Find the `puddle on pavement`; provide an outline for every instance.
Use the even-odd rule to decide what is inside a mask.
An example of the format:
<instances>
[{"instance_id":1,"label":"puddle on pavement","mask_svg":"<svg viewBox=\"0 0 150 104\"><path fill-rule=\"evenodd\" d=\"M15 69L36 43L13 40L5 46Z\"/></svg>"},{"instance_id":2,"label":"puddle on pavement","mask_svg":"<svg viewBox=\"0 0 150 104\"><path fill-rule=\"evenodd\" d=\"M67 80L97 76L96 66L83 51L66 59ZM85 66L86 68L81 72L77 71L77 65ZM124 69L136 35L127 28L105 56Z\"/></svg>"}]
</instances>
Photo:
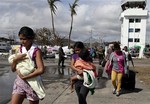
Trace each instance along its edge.
<instances>
[{"instance_id":1,"label":"puddle on pavement","mask_svg":"<svg viewBox=\"0 0 150 104\"><path fill-rule=\"evenodd\" d=\"M69 67L65 67L51 66L46 66L46 68L45 73L53 75L53 74L58 75L64 75L65 76L70 75L70 71L71 71Z\"/></svg>"},{"instance_id":2,"label":"puddle on pavement","mask_svg":"<svg viewBox=\"0 0 150 104\"><path fill-rule=\"evenodd\" d=\"M65 67L51 66L46 66L45 74L44 77L45 75L48 76L47 79L49 78L50 80L52 76L54 78L59 78L57 79L62 78L70 78L71 74L71 69L69 67ZM97 83L96 88L98 89L105 88L106 87L106 83L108 80L108 76L105 74L107 73L105 73L101 71L100 70L100 75L101 73L99 80L97 80Z\"/></svg>"},{"instance_id":3,"label":"puddle on pavement","mask_svg":"<svg viewBox=\"0 0 150 104\"><path fill-rule=\"evenodd\" d=\"M12 92L12 88L15 77L15 73L10 72L12 71L8 71L4 73L2 73L4 74L0 76L0 86L1 84L0 89L0 104L2 104L2 102L8 102L6 101L10 100L11 92Z\"/></svg>"}]
</instances>

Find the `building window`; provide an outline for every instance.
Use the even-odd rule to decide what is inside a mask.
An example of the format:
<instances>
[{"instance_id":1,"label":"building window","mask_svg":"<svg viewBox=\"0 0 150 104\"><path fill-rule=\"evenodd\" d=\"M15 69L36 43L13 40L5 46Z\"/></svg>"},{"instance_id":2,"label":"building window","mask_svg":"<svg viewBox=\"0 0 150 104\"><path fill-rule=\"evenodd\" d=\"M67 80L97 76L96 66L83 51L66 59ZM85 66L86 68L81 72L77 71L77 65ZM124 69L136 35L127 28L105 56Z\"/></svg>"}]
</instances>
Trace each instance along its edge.
<instances>
[{"instance_id":1,"label":"building window","mask_svg":"<svg viewBox=\"0 0 150 104\"><path fill-rule=\"evenodd\" d=\"M134 19L129 19L129 23L134 23Z\"/></svg>"},{"instance_id":2,"label":"building window","mask_svg":"<svg viewBox=\"0 0 150 104\"><path fill-rule=\"evenodd\" d=\"M141 29L137 28L136 27L135 32L140 32L140 30Z\"/></svg>"},{"instance_id":3,"label":"building window","mask_svg":"<svg viewBox=\"0 0 150 104\"><path fill-rule=\"evenodd\" d=\"M141 21L141 19L135 19L136 24L137 23L140 23Z\"/></svg>"},{"instance_id":4,"label":"building window","mask_svg":"<svg viewBox=\"0 0 150 104\"><path fill-rule=\"evenodd\" d=\"M128 41L129 42L133 42L133 38L129 38Z\"/></svg>"},{"instance_id":5,"label":"building window","mask_svg":"<svg viewBox=\"0 0 150 104\"><path fill-rule=\"evenodd\" d=\"M133 32L134 29L133 28L129 28L129 32Z\"/></svg>"},{"instance_id":6,"label":"building window","mask_svg":"<svg viewBox=\"0 0 150 104\"><path fill-rule=\"evenodd\" d=\"M135 42L140 42L140 39L139 38L135 38L134 41Z\"/></svg>"}]
</instances>

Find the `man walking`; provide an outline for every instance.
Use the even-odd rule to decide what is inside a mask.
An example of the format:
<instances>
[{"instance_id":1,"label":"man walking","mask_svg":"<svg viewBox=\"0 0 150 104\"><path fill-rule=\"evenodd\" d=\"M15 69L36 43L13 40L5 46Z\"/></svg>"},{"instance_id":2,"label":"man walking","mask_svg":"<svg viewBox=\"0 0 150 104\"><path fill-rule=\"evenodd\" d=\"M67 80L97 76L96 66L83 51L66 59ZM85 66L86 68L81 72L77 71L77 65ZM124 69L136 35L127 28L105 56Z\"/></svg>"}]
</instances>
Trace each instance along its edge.
<instances>
[{"instance_id":1,"label":"man walking","mask_svg":"<svg viewBox=\"0 0 150 104\"><path fill-rule=\"evenodd\" d=\"M65 57L64 56L65 54L62 47L63 47L63 44L61 44L58 52L59 54L59 58L58 65L59 67L62 62L62 67L65 67L64 64Z\"/></svg>"}]
</instances>

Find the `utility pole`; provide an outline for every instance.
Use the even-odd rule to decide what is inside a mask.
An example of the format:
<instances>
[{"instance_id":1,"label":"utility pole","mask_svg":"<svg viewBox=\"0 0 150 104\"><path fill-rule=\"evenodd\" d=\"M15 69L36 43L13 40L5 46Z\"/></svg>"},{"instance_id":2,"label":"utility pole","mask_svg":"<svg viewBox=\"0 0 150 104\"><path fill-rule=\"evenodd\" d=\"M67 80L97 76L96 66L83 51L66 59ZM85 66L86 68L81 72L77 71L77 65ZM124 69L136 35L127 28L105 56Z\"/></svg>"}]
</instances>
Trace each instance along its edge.
<instances>
[{"instance_id":1,"label":"utility pole","mask_svg":"<svg viewBox=\"0 0 150 104\"><path fill-rule=\"evenodd\" d=\"M91 35L90 38L90 48L92 48L92 30L91 28L90 35Z\"/></svg>"}]
</instances>

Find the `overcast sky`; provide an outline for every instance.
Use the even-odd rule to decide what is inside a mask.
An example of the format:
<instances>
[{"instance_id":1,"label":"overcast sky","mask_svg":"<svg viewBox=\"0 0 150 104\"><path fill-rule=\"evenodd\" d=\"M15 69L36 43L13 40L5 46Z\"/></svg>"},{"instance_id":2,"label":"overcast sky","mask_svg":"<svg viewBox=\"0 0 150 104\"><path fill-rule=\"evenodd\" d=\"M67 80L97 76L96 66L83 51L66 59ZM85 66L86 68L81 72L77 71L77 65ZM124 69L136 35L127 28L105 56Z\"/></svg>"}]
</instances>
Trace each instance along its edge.
<instances>
[{"instance_id":1,"label":"overcast sky","mask_svg":"<svg viewBox=\"0 0 150 104\"><path fill-rule=\"evenodd\" d=\"M121 6L120 8L121 0L79 0L78 5L76 9L77 15L74 16L74 21L72 34L71 39L73 40L77 40L84 41L88 40L92 33L92 37L96 39L102 39L105 41L120 41L120 23L121 25L119 18L121 11ZM0 32L1 36L9 37L5 34L13 34L13 33L17 34L19 30L22 26L29 26L34 29L46 27L51 29L52 28L51 23L51 18L49 6L47 2L47 0L0 0L0 15L1 13L0 20ZM69 3L72 4L74 0L61 0L61 2L57 2L56 4L57 8L56 15L54 18L55 22L55 26L56 30L60 35L64 36L68 36L70 27L70 22L71 20L69 8ZM147 26L147 41L150 41L150 19L148 19ZM150 10L150 0L147 0L147 9Z\"/></svg>"}]
</instances>

